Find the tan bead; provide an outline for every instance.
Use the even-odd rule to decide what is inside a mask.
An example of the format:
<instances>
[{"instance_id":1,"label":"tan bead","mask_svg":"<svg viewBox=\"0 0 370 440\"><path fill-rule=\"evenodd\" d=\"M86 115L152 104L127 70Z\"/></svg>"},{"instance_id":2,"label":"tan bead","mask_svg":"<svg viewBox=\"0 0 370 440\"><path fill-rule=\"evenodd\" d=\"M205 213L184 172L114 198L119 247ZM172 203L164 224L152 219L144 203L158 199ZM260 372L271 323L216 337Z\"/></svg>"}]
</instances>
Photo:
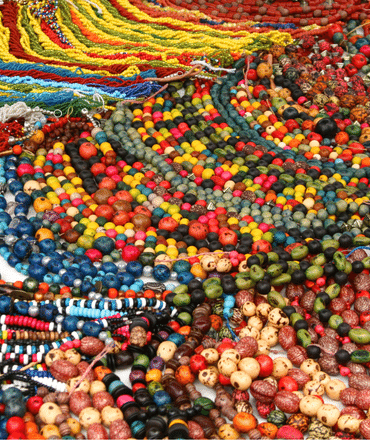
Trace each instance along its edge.
<instances>
[{"instance_id":1,"label":"tan bead","mask_svg":"<svg viewBox=\"0 0 370 440\"><path fill-rule=\"evenodd\" d=\"M289 369L293 368L293 366L290 360L286 358L275 358L273 361L273 368L272 375L276 380L281 379L281 378L286 376L289 370Z\"/></svg>"},{"instance_id":2,"label":"tan bead","mask_svg":"<svg viewBox=\"0 0 370 440\"><path fill-rule=\"evenodd\" d=\"M122 411L118 408L116 408L109 406L105 406L101 412L102 422L105 426L109 427L113 421L118 420L123 420L123 415Z\"/></svg>"},{"instance_id":3,"label":"tan bead","mask_svg":"<svg viewBox=\"0 0 370 440\"><path fill-rule=\"evenodd\" d=\"M233 372L237 371L237 364L230 359L226 358L222 358L217 362L217 367L220 373L226 377L230 377Z\"/></svg>"},{"instance_id":4,"label":"tan bead","mask_svg":"<svg viewBox=\"0 0 370 440\"><path fill-rule=\"evenodd\" d=\"M335 406L331 404L323 404L319 409L316 416L324 425L332 427L336 424L338 419L340 415L340 410Z\"/></svg>"},{"instance_id":5,"label":"tan bead","mask_svg":"<svg viewBox=\"0 0 370 440\"><path fill-rule=\"evenodd\" d=\"M53 362L57 360L64 360L65 358L65 352L59 349L52 349L46 354L45 358L45 362L48 367L50 367Z\"/></svg>"},{"instance_id":6,"label":"tan bead","mask_svg":"<svg viewBox=\"0 0 370 440\"><path fill-rule=\"evenodd\" d=\"M160 356L166 362L167 362L174 357L173 356L177 348L176 344L170 341L163 341L158 347L157 352L157 356Z\"/></svg>"},{"instance_id":7,"label":"tan bead","mask_svg":"<svg viewBox=\"0 0 370 440\"><path fill-rule=\"evenodd\" d=\"M279 308L275 308L270 311L268 318L269 324L279 329L287 325L289 325L289 319L285 313Z\"/></svg>"},{"instance_id":8,"label":"tan bead","mask_svg":"<svg viewBox=\"0 0 370 440\"><path fill-rule=\"evenodd\" d=\"M322 370L321 369L320 365L317 362L312 359L306 359L305 362L304 360L300 366L300 369L307 373L311 378L312 378L314 374Z\"/></svg>"},{"instance_id":9,"label":"tan bead","mask_svg":"<svg viewBox=\"0 0 370 440\"><path fill-rule=\"evenodd\" d=\"M43 427L39 433L47 439L53 436L59 437L60 439L60 434L59 430L57 426L53 424L48 424L44 426Z\"/></svg>"},{"instance_id":10,"label":"tan bead","mask_svg":"<svg viewBox=\"0 0 370 440\"><path fill-rule=\"evenodd\" d=\"M252 382L252 379L246 372L242 371L236 371L232 373L230 377L230 381L233 387L236 389L243 391L248 390Z\"/></svg>"},{"instance_id":11,"label":"tan bead","mask_svg":"<svg viewBox=\"0 0 370 440\"><path fill-rule=\"evenodd\" d=\"M330 376L326 373L322 371L318 372L317 372L312 375L312 379L323 384L325 386L331 380Z\"/></svg>"},{"instance_id":12,"label":"tan bead","mask_svg":"<svg viewBox=\"0 0 370 440\"><path fill-rule=\"evenodd\" d=\"M200 262L203 269L208 272L214 271L216 269L217 263L219 258L215 255L206 255L202 257L201 262Z\"/></svg>"},{"instance_id":13,"label":"tan bead","mask_svg":"<svg viewBox=\"0 0 370 440\"><path fill-rule=\"evenodd\" d=\"M87 407L80 412L79 416L79 420L81 424L84 429L88 429L88 427L94 423L101 423L101 417L100 412L96 409L92 407Z\"/></svg>"},{"instance_id":14,"label":"tan bead","mask_svg":"<svg viewBox=\"0 0 370 440\"><path fill-rule=\"evenodd\" d=\"M81 360L81 356L79 352L75 349L68 349L70 350L66 350L65 355L66 359L72 363L72 364L77 365Z\"/></svg>"},{"instance_id":15,"label":"tan bead","mask_svg":"<svg viewBox=\"0 0 370 440\"><path fill-rule=\"evenodd\" d=\"M248 374L252 379L256 379L258 377L260 370L260 365L256 359L250 357L246 357L241 360L238 364L238 368Z\"/></svg>"},{"instance_id":16,"label":"tan bead","mask_svg":"<svg viewBox=\"0 0 370 440\"><path fill-rule=\"evenodd\" d=\"M243 338L247 336L251 337L256 340L259 340L260 338L260 332L254 327L247 325L241 329L238 336L240 337L238 338Z\"/></svg>"},{"instance_id":17,"label":"tan bead","mask_svg":"<svg viewBox=\"0 0 370 440\"><path fill-rule=\"evenodd\" d=\"M77 376L77 377L69 379L67 382L67 391L70 392L73 390L76 391L83 391L87 393L90 391L90 382L86 379L82 380L80 384L76 387L78 388L74 388L76 384L80 381L82 376Z\"/></svg>"},{"instance_id":18,"label":"tan bead","mask_svg":"<svg viewBox=\"0 0 370 440\"><path fill-rule=\"evenodd\" d=\"M96 380L96 381L91 382L89 392L91 396L92 396L98 392L102 391L106 391L106 387L104 383L101 381Z\"/></svg>"},{"instance_id":19,"label":"tan bead","mask_svg":"<svg viewBox=\"0 0 370 440\"><path fill-rule=\"evenodd\" d=\"M264 325L262 319L257 316L253 316L248 319L248 326L256 328L259 332L263 329Z\"/></svg>"},{"instance_id":20,"label":"tan bead","mask_svg":"<svg viewBox=\"0 0 370 440\"><path fill-rule=\"evenodd\" d=\"M244 316L250 317L255 315L256 313L256 306L253 302L249 301L248 301L244 303L242 307L242 312Z\"/></svg>"},{"instance_id":21,"label":"tan bead","mask_svg":"<svg viewBox=\"0 0 370 440\"><path fill-rule=\"evenodd\" d=\"M208 363L209 364L214 364L218 362L219 358L219 354L217 350L213 348L210 348L202 350L201 355L204 356Z\"/></svg>"},{"instance_id":22,"label":"tan bead","mask_svg":"<svg viewBox=\"0 0 370 440\"><path fill-rule=\"evenodd\" d=\"M199 381L205 386L212 388L217 384L218 380L218 375L215 371L210 369L210 367L199 372L198 377Z\"/></svg>"},{"instance_id":23,"label":"tan bead","mask_svg":"<svg viewBox=\"0 0 370 440\"><path fill-rule=\"evenodd\" d=\"M316 416L318 410L323 404L322 400L318 397L313 395L307 395L302 398L299 405L300 409L301 412L306 415L310 417L312 417Z\"/></svg>"},{"instance_id":24,"label":"tan bead","mask_svg":"<svg viewBox=\"0 0 370 440\"><path fill-rule=\"evenodd\" d=\"M237 364L240 361L241 357L238 351L234 349L226 349L221 355L221 359L229 359L233 361L233 362Z\"/></svg>"},{"instance_id":25,"label":"tan bead","mask_svg":"<svg viewBox=\"0 0 370 440\"><path fill-rule=\"evenodd\" d=\"M221 258L217 263L216 269L218 272L225 273L229 272L232 268L232 264L230 260L226 258Z\"/></svg>"},{"instance_id":26,"label":"tan bead","mask_svg":"<svg viewBox=\"0 0 370 440\"><path fill-rule=\"evenodd\" d=\"M337 421L338 427L341 431L353 433L357 433L358 432L361 421L361 420L349 415L341 415Z\"/></svg>"},{"instance_id":27,"label":"tan bead","mask_svg":"<svg viewBox=\"0 0 370 440\"><path fill-rule=\"evenodd\" d=\"M255 355L256 356L263 355L261 354L268 355L269 355L270 351L270 346L265 340L261 339L260 338L257 342L258 346L258 349Z\"/></svg>"},{"instance_id":28,"label":"tan bead","mask_svg":"<svg viewBox=\"0 0 370 440\"><path fill-rule=\"evenodd\" d=\"M344 382L338 379L334 379L328 381L325 386L325 390L328 397L333 400L339 401L340 399L340 395L341 391L347 388L347 387Z\"/></svg>"},{"instance_id":29,"label":"tan bead","mask_svg":"<svg viewBox=\"0 0 370 440\"><path fill-rule=\"evenodd\" d=\"M317 395L321 396L324 395L325 391L325 389L324 385L319 382L313 380L306 383L303 388L303 392L305 396L310 395Z\"/></svg>"},{"instance_id":30,"label":"tan bead","mask_svg":"<svg viewBox=\"0 0 370 440\"><path fill-rule=\"evenodd\" d=\"M45 403L40 407L39 414L41 421L46 424L51 424L51 425L55 424L55 420L57 416L62 414L62 412L59 406L55 403L51 402L46 402L48 403Z\"/></svg>"},{"instance_id":31,"label":"tan bead","mask_svg":"<svg viewBox=\"0 0 370 440\"><path fill-rule=\"evenodd\" d=\"M272 306L267 303L262 303L258 305L256 309L256 316L263 320L268 318L268 316L272 309Z\"/></svg>"},{"instance_id":32,"label":"tan bead","mask_svg":"<svg viewBox=\"0 0 370 440\"><path fill-rule=\"evenodd\" d=\"M278 336L279 332L277 328L270 326L266 326L261 330L260 334L260 338L268 343L269 347L272 347L278 344Z\"/></svg>"},{"instance_id":33,"label":"tan bead","mask_svg":"<svg viewBox=\"0 0 370 440\"><path fill-rule=\"evenodd\" d=\"M236 430L231 424L225 424L221 426L218 431L218 434L221 439L228 440L236 440L240 438L240 434Z\"/></svg>"}]
</instances>

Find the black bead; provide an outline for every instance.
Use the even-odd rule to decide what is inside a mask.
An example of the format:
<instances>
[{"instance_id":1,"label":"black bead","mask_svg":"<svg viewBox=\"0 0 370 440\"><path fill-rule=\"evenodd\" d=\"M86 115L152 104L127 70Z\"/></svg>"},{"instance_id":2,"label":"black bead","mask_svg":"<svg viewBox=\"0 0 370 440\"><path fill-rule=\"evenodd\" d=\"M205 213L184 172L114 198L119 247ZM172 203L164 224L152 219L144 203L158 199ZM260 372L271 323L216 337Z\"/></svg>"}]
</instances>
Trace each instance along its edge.
<instances>
[{"instance_id":1,"label":"black bead","mask_svg":"<svg viewBox=\"0 0 370 440\"><path fill-rule=\"evenodd\" d=\"M327 307L330 304L331 300L329 296L326 292L319 292L321 293L317 294L317 298L320 298Z\"/></svg>"},{"instance_id":2,"label":"black bead","mask_svg":"<svg viewBox=\"0 0 370 440\"><path fill-rule=\"evenodd\" d=\"M167 415L167 411L168 413L166 406L162 405L163 406L158 407L158 414L162 416L163 416Z\"/></svg>"},{"instance_id":3,"label":"black bead","mask_svg":"<svg viewBox=\"0 0 370 440\"><path fill-rule=\"evenodd\" d=\"M308 242L307 246L311 254L317 254L321 252L322 252L322 247L321 243L317 240L312 240Z\"/></svg>"},{"instance_id":4,"label":"black bead","mask_svg":"<svg viewBox=\"0 0 370 440\"><path fill-rule=\"evenodd\" d=\"M348 277L346 273L344 272L339 271L334 274L334 280L337 284L341 285L345 285L347 283Z\"/></svg>"},{"instance_id":5,"label":"black bead","mask_svg":"<svg viewBox=\"0 0 370 440\"><path fill-rule=\"evenodd\" d=\"M308 330L308 324L306 320L302 319L295 321L294 327L295 331L297 331L301 329Z\"/></svg>"},{"instance_id":6,"label":"black bead","mask_svg":"<svg viewBox=\"0 0 370 440\"><path fill-rule=\"evenodd\" d=\"M284 307L283 307L282 311L289 317L294 313L296 313L296 311L294 307L292 306L286 306Z\"/></svg>"},{"instance_id":7,"label":"black bead","mask_svg":"<svg viewBox=\"0 0 370 440\"><path fill-rule=\"evenodd\" d=\"M291 282L294 284L298 285L304 283L305 279L306 281L306 276L304 271L302 270L295 270L291 276Z\"/></svg>"},{"instance_id":8,"label":"black bead","mask_svg":"<svg viewBox=\"0 0 370 440\"><path fill-rule=\"evenodd\" d=\"M335 355L335 357L336 359L339 364L344 365L350 361L351 357L350 353L343 349L339 349Z\"/></svg>"},{"instance_id":9,"label":"black bead","mask_svg":"<svg viewBox=\"0 0 370 440\"><path fill-rule=\"evenodd\" d=\"M265 280L261 280L256 284L256 288L257 292L263 295L267 295L271 290L271 285L269 281Z\"/></svg>"},{"instance_id":10,"label":"black bead","mask_svg":"<svg viewBox=\"0 0 370 440\"><path fill-rule=\"evenodd\" d=\"M335 252L336 252L336 249L332 247L329 247L324 250L324 255L327 260L331 261Z\"/></svg>"},{"instance_id":11,"label":"black bead","mask_svg":"<svg viewBox=\"0 0 370 440\"><path fill-rule=\"evenodd\" d=\"M361 273L365 268L363 263L360 261L354 261L352 264L352 268L353 272L357 273Z\"/></svg>"},{"instance_id":12,"label":"black bead","mask_svg":"<svg viewBox=\"0 0 370 440\"><path fill-rule=\"evenodd\" d=\"M338 326L336 330L338 334L340 337L344 337L348 335L349 331L351 330L351 326L347 323L343 322Z\"/></svg>"},{"instance_id":13,"label":"black bead","mask_svg":"<svg viewBox=\"0 0 370 440\"><path fill-rule=\"evenodd\" d=\"M309 358L314 359L318 359L320 356L321 352L321 348L318 346L313 345L309 345L306 349L307 354Z\"/></svg>"},{"instance_id":14,"label":"black bead","mask_svg":"<svg viewBox=\"0 0 370 440\"><path fill-rule=\"evenodd\" d=\"M349 248L352 246L353 242L353 241L352 237L348 234L344 234L338 239L339 243L342 248Z\"/></svg>"},{"instance_id":15,"label":"black bead","mask_svg":"<svg viewBox=\"0 0 370 440\"><path fill-rule=\"evenodd\" d=\"M320 321L324 323L328 322L331 316L332 316L332 312L328 309L324 309L319 312L319 317Z\"/></svg>"}]
</instances>

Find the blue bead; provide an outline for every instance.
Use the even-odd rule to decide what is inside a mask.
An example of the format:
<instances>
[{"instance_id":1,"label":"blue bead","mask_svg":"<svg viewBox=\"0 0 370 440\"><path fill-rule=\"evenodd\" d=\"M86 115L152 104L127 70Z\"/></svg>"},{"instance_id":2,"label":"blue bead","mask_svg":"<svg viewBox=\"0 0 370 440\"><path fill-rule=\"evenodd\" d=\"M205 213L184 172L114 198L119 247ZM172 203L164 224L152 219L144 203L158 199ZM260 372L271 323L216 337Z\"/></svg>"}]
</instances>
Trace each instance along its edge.
<instances>
[{"instance_id":1,"label":"blue bead","mask_svg":"<svg viewBox=\"0 0 370 440\"><path fill-rule=\"evenodd\" d=\"M102 331L102 328L100 324L96 322L87 322L83 325L82 330L82 332L87 336L89 336L98 337L100 332Z\"/></svg>"},{"instance_id":2,"label":"blue bead","mask_svg":"<svg viewBox=\"0 0 370 440\"><path fill-rule=\"evenodd\" d=\"M163 282L168 280L170 276L171 272L169 268L161 263L153 268L153 276L156 281L158 281Z\"/></svg>"},{"instance_id":3,"label":"blue bead","mask_svg":"<svg viewBox=\"0 0 370 440\"><path fill-rule=\"evenodd\" d=\"M6 314L10 313L10 309L11 303L12 301L10 297L4 296L0 296L0 313L2 314Z\"/></svg>"},{"instance_id":4,"label":"blue bead","mask_svg":"<svg viewBox=\"0 0 370 440\"><path fill-rule=\"evenodd\" d=\"M173 334L170 334L166 340L166 341L170 341L174 343L178 346L179 346L185 342L186 340L184 336L180 334L176 333L171 333Z\"/></svg>"},{"instance_id":5,"label":"blue bead","mask_svg":"<svg viewBox=\"0 0 370 440\"><path fill-rule=\"evenodd\" d=\"M68 332L70 333L76 330L77 330L77 324L79 320L77 317L73 316L66 316L68 317L64 318L62 325L63 330Z\"/></svg>"},{"instance_id":6,"label":"blue bead","mask_svg":"<svg viewBox=\"0 0 370 440\"><path fill-rule=\"evenodd\" d=\"M126 271L132 275L136 278L140 277L142 274L143 270L143 266L140 262L136 261L131 261L127 263Z\"/></svg>"},{"instance_id":7,"label":"blue bead","mask_svg":"<svg viewBox=\"0 0 370 440\"><path fill-rule=\"evenodd\" d=\"M171 402L171 398L167 392L162 390L159 391L158 391L153 395L153 399L154 403L158 406L161 406L172 403Z\"/></svg>"},{"instance_id":8,"label":"blue bead","mask_svg":"<svg viewBox=\"0 0 370 440\"><path fill-rule=\"evenodd\" d=\"M180 284L187 284L195 277L189 272L183 272L179 274L177 279Z\"/></svg>"}]
</instances>

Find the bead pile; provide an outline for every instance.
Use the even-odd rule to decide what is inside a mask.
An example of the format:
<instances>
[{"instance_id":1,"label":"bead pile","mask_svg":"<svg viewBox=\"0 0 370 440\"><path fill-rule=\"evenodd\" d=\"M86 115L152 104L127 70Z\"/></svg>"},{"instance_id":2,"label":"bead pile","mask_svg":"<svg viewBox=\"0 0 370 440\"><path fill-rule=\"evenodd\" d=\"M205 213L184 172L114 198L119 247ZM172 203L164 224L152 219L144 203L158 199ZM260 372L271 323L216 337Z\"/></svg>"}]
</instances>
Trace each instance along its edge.
<instances>
[{"instance_id":1,"label":"bead pile","mask_svg":"<svg viewBox=\"0 0 370 440\"><path fill-rule=\"evenodd\" d=\"M359 2L242 2L138 0L36 1L1 4L0 125L0 251L3 261L0 283L0 438L14 440L155 439L370 439L370 43L367 5ZM22 279L10 284L10 272Z\"/></svg>"}]
</instances>

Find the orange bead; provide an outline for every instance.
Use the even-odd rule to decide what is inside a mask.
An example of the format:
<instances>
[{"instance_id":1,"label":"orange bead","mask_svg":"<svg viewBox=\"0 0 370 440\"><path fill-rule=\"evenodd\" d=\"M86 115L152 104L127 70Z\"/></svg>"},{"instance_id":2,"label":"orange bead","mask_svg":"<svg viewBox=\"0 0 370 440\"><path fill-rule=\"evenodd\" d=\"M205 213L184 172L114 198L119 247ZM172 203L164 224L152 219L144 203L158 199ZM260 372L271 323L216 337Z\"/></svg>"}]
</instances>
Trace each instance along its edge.
<instances>
[{"instance_id":1,"label":"orange bead","mask_svg":"<svg viewBox=\"0 0 370 440\"><path fill-rule=\"evenodd\" d=\"M214 315L210 315L209 318L211 322L211 327L215 329L217 331L219 331L222 326L223 322L221 317L213 314Z\"/></svg>"},{"instance_id":2,"label":"orange bead","mask_svg":"<svg viewBox=\"0 0 370 440\"><path fill-rule=\"evenodd\" d=\"M108 288L108 296L110 299L114 299L117 298L118 294L118 290L114 288L110 288L109 290Z\"/></svg>"},{"instance_id":3,"label":"orange bead","mask_svg":"<svg viewBox=\"0 0 370 440\"><path fill-rule=\"evenodd\" d=\"M188 365L182 365L176 370L175 377L178 382L182 385L185 385L189 383L193 383L195 380L195 376Z\"/></svg>"},{"instance_id":4,"label":"orange bead","mask_svg":"<svg viewBox=\"0 0 370 440\"><path fill-rule=\"evenodd\" d=\"M148 371L145 377L146 381L149 382L153 381L160 382L162 375L162 374L161 370L157 369L152 369Z\"/></svg>"},{"instance_id":5,"label":"orange bead","mask_svg":"<svg viewBox=\"0 0 370 440\"><path fill-rule=\"evenodd\" d=\"M271 439L275 439L277 434L278 428L275 424L267 422L265 422L258 425L257 428L263 436L265 436Z\"/></svg>"},{"instance_id":6,"label":"orange bead","mask_svg":"<svg viewBox=\"0 0 370 440\"><path fill-rule=\"evenodd\" d=\"M181 334L185 336L188 336L190 333L191 327L189 326L183 326L182 327L181 326L177 332L177 333Z\"/></svg>"},{"instance_id":7,"label":"orange bead","mask_svg":"<svg viewBox=\"0 0 370 440\"><path fill-rule=\"evenodd\" d=\"M240 432L245 433L257 427L257 421L255 417L251 414L245 412L241 412L237 414L236 414L234 418L233 419L233 424L236 430Z\"/></svg>"}]
</instances>

